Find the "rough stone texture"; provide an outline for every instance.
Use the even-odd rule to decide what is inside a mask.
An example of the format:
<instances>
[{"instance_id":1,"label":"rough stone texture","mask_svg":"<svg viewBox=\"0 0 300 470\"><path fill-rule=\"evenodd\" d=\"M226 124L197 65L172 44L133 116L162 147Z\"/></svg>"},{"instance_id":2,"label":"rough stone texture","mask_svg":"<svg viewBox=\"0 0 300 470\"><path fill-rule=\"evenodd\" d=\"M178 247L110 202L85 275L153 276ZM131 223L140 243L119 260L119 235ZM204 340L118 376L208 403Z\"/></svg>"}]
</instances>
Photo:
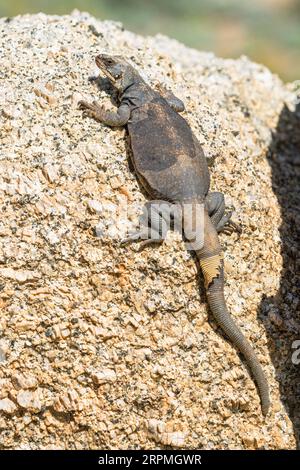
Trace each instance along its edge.
<instances>
[{"instance_id":1,"label":"rough stone texture","mask_svg":"<svg viewBox=\"0 0 300 470\"><path fill-rule=\"evenodd\" d=\"M283 405L282 384L289 381L287 364L291 363L291 339L297 325L295 313L299 304L296 289L294 254L284 260L289 266L289 290L283 292L283 306L274 304L280 288L284 255L281 248L282 220L280 203L267 157L272 152L283 109L294 117L296 95L265 68L244 58L235 61L218 59L213 54L197 52L163 36L144 38L123 30L120 24L106 21L100 22L88 15L75 12L65 17L40 15L1 20L0 106L1 110L0 233L0 329L0 444L2 448L30 449L137 448L243 448L292 449L296 445L292 423ZM83 119L77 101L94 97L111 107L109 95L100 80L90 84L89 77L95 74L94 55L109 51L127 56L151 85L162 83L173 90L186 104L186 117L209 157L217 156L212 172L212 187L225 193L244 229L241 238L221 236L225 251L227 280L225 293L230 311L257 351L271 385L272 411L265 420L261 415L257 391L242 360L210 318L194 260L176 235L171 235L163 246L146 248L142 253L134 246L120 247L118 243L127 219L115 216L128 202L131 213L129 226L135 221L135 205L145 199L127 163L125 129L113 130L89 119ZM283 161L276 148L272 162ZM296 405L292 394L289 398L290 411ZM291 179L296 170L290 165Z\"/></svg>"}]
</instances>

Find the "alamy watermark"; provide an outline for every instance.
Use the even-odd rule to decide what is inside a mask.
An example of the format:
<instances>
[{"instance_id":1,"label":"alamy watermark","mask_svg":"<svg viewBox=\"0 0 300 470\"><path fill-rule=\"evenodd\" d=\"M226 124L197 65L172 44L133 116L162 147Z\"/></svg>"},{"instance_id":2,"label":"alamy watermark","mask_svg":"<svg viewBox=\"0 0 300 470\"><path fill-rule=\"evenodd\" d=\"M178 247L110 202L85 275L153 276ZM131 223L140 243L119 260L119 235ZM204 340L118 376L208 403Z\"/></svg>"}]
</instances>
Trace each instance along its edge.
<instances>
[{"instance_id":1,"label":"alamy watermark","mask_svg":"<svg viewBox=\"0 0 300 470\"><path fill-rule=\"evenodd\" d=\"M106 237L117 238L124 243L132 241L140 241L145 244L153 242L157 243L165 239L169 230L173 230L183 235L187 250L198 250L202 248L204 243L204 217L205 215L204 204L199 202L186 202L178 204L159 200L146 203L143 208L135 206L135 210L124 201L117 206L110 204L100 204L97 211L101 219L96 227L96 235L100 238ZM140 213L139 217L136 224L136 228L133 232L131 222L134 217L134 213ZM95 203L93 208L95 212Z\"/></svg>"},{"instance_id":2,"label":"alamy watermark","mask_svg":"<svg viewBox=\"0 0 300 470\"><path fill-rule=\"evenodd\" d=\"M292 349L294 349L295 350L292 355L292 363L295 365L299 365L300 363L300 340L294 340L292 344Z\"/></svg>"}]
</instances>

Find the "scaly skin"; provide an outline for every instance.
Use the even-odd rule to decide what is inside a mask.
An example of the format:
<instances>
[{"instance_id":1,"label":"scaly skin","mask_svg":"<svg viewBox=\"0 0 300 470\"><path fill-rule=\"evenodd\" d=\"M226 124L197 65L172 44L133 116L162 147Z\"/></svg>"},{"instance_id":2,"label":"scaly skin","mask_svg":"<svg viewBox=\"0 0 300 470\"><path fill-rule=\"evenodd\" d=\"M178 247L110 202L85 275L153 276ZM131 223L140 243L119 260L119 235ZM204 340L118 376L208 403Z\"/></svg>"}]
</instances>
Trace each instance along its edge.
<instances>
[{"instance_id":1,"label":"scaly skin","mask_svg":"<svg viewBox=\"0 0 300 470\"><path fill-rule=\"evenodd\" d=\"M204 245L202 249L195 251L199 260L204 275L207 293L207 297L210 308L216 321L224 332L241 353L243 354L257 384L261 399L261 406L263 415L267 414L270 406L269 391L268 383L264 373L255 353L250 344L232 318L227 309L224 294L224 279L223 258L218 267L219 274L210 281L210 269L212 269L212 260L215 255L218 259L221 254L221 249L218 238L217 232L208 215L206 213L204 227Z\"/></svg>"},{"instance_id":2,"label":"scaly skin","mask_svg":"<svg viewBox=\"0 0 300 470\"><path fill-rule=\"evenodd\" d=\"M210 181L207 162L202 149L187 123L178 113L184 110L184 104L170 92L161 90L163 96L148 86L133 67L120 57L104 55L98 55L95 62L119 92L119 106L116 112L106 111L96 103L81 102L80 105L86 114L110 126L127 126L131 144L133 165L139 180L151 199L166 201L180 205L189 204L191 208L200 205L204 206L203 227L204 240L201 245L189 235L192 219L187 216L182 217L184 236L191 244L198 257L204 276L208 302L212 313L219 326L244 356L256 382L260 393L262 412L266 416L270 405L268 384L264 373L252 347L233 320L227 309L224 297L224 283L223 256L217 233L222 230L229 232L237 228L230 220L230 214L225 214L224 198L222 194L209 192ZM145 231L133 235L129 240L138 240ZM157 223L159 212L154 217Z\"/></svg>"}]
</instances>

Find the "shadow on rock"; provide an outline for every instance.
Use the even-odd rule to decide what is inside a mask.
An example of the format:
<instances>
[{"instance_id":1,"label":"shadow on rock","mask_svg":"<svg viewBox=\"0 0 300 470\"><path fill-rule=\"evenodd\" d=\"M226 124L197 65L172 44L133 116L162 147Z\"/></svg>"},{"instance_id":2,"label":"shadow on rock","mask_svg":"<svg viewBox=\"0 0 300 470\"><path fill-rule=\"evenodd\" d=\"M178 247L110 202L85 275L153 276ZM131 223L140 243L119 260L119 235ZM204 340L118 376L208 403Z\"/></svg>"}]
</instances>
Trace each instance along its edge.
<instances>
[{"instance_id":1,"label":"shadow on rock","mask_svg":"<svg viewBox=\"0 0 300 470\"><path fill-rule=\"evenodd\" d=\"M281 210L282 223L279 229L281 241L281 252L283 263L280 282L280 286L276 295L269 297L265 294L260 306L259 318L264 323L268 336L268 340L271 357L276 373L276 378L280 387L281 399L293 424L298 449L300 444L300 408L299 404L300 386L300 363L300 345L294 342L300 340L300 310L299 271L300 263L299 259L300 243L300 191L299 187L300 171L300 104L298 104L295 111L291 111L285 106L282 110L269 150L268 158L272 171L272 185L274 193L277 197Z\"/></svg>"}]
</instances>

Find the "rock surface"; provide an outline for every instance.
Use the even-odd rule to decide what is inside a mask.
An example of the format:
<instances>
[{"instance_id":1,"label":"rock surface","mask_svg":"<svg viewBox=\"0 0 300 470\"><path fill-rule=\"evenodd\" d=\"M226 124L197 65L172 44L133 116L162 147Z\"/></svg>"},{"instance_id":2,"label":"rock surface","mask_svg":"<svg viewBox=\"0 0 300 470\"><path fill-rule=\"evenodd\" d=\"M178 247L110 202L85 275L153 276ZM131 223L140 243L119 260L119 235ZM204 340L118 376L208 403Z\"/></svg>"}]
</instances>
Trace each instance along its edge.
<instances>
[{"instance_id":1,"label":"rock surface","mask_svg":"<svg viewBox=\"0 0 300 470\"><path fill-rule=\"evenodd\" d=\"M270 357L271 348L276 347L269 338L268 327L284 328L285 318L271 308L262 317L258 313L262 297L275 295L279 287L282 264L280 241L281 209L272 188L271 169L266 158L284 105L293 113L297 97L263 66L251 63L248 59L222 60L209 53L197 52L163 36L144 38L125 31L119 23L97 21L87 14L75 12L69 16L29 15L1 21L0 144L0 288L0 406L1 448L63 449L201 448L242 449L246 448L291 449L295 447L293 427L281 400L278 378ZM253 345L265 369L271 386L272 410L266 420L261 416L258 395L244 363L210 318L194 261L176 235L171 234L164 245L139 252L135 246L119 247L124 228L134 225L136 209L145 199L127 163L125 129L113 130L89 119L84 119L77 105L80 99L98 99L112 107L106 85L100 80L88 81L97 73L93 58L100 50L127 56L151 85L164 84L185 102L187 110L184 114L209 157L217 157L212 172L212 188L225 192L227 204L235 207L235 219L243 224L243 236L220 237L224 246L227 278L225 293L231 313ZM299 297L294 293L294 305L299 305ZM128 205L129 217L122 212Z\"/></svg>"}]
</instances>

